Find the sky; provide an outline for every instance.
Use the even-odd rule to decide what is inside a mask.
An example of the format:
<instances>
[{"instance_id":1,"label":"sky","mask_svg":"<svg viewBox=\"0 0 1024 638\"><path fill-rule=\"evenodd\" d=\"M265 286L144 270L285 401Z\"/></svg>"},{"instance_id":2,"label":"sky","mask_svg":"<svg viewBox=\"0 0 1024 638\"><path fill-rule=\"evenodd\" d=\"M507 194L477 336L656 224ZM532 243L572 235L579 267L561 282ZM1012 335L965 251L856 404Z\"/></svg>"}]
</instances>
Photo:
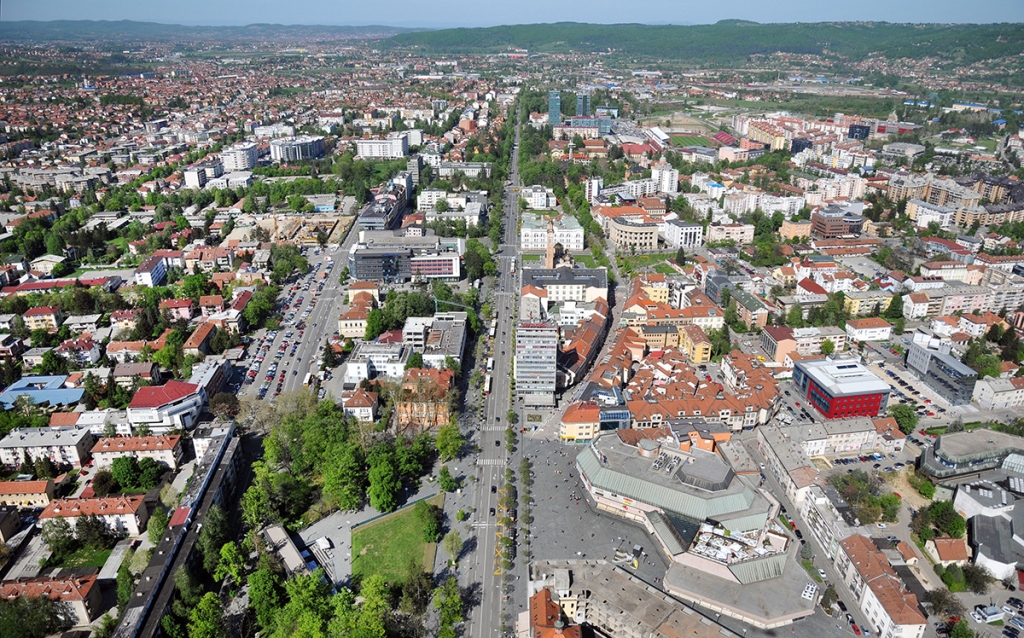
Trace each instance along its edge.
<instances>
[{"instance_id":1,"label":"sky","mask_svg":"<svg viewBox=\"0 0 1024 638\"><path fill-rule=\"evenodd\" d=\"M876 21L901 22L1024 22L1024 0L987 0L980 5L962 0L858 0L852 3L821 0L733 0L726 2L708 2L704 0L560 0L522 0L498 2L487 0L387 0L383 2L339 0L0 0L0 31L3 21L77 19L108 20L131 20L190 25L242 25L256 23L338 25L380 25L434 28L571 21L597 23L698 24L711 23L724 19L743 19L761 22Z\"/></svg>"}]
</instances>

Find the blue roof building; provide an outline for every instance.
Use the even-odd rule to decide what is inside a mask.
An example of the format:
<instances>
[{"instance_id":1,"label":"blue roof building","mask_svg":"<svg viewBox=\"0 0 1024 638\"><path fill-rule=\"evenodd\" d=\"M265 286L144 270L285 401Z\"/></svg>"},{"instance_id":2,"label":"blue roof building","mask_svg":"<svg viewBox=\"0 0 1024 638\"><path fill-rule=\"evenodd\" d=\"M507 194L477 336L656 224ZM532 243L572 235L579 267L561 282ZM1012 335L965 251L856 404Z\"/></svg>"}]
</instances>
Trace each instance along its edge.
<instances>
[{"instance_id":1,"label":"blue roof building","mask_svg":"<svg viewBox=\"0 0 1024 638\"><path fill-rule=\"evenodd\" d=\"M23 377L7 388L0 396L0 401L5 409L11 409L18 397L25 395L31 399L34 405L62 406L75 405L80 401L85 393L83 388L68 389L64 385L69 375L37 375Z\"/></svg>"}]
</instances>

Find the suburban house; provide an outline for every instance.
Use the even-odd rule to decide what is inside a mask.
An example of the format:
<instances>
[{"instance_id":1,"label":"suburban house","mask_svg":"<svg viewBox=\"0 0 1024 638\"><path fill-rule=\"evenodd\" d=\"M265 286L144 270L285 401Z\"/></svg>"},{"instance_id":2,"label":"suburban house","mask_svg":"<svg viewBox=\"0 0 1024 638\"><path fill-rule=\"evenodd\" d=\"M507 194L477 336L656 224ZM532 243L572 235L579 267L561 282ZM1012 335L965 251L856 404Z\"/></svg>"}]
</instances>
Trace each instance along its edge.
<instances>
[{"instance_id":1,"label":"suburban house","mask_svg":"<svg viewBox=\"0 0 1024 638\"><path fill-rule=\"evenodd\" d=\"M144 504L145 496L140 494L111 496L104 498L80 498L56 499L45 507L39 518L41 525L50 519L61 518L67 520L71 527L75 528L79 519L87 516L94 515L104 522L115 534L135 537L142 533L150 513Z\"/></svg>"},{"instance_id":2,"label":"suburban house","mask_svg":"<svg viewBox=\"0 0 1024 638\"><path fill-rule=\"evenodd\" d=\"M42 577L0 581L0 599L11 601L21 597L34 598L45 597L60 604L61 614L68 614L65 618L72 626L86 626L95 618L102 606L102 597L97 574L86 576L73 576L58 578Z\"/></svg>"},{"instance_id":3,"label":"suburban house","mask_svg":"<svg viewBox=\"0 0 1024 638\"><path fill-rule=\"evenodd\" d=\"M31 331L39 329L45 329L52 332L56 332L63 322L64 318L60 308L48 306L31 308L22 315L23 320L27 329Z\"/></svg>"},{"instance_id":4,"label":"suburban house","mask_svg":"<svg viewBox=\"0 0 1024 638\"><path fill-rule=\"evenodd\" d=\"M207 400L205 389L195 384L172 380L161 386L143 387L137 391L127 409L128 420L134 428L145 425L154 433L164 433L177 429L191 429L195 424Z\"/></svg>"},{"instance_id":5,"label":"suburban house","mask_svg":"<svg viewBox=\"0 0 1024 638\"><path fill-rule=\"evenodd\" d=\"M96 466L101 468L110 466L116 458L128 456L138 459L151 458L173 470L177 469L182 456L181 435L165 435L163 436L141 436L102 438L97 441L91 452Z\"/></svg>"}]
</instances>

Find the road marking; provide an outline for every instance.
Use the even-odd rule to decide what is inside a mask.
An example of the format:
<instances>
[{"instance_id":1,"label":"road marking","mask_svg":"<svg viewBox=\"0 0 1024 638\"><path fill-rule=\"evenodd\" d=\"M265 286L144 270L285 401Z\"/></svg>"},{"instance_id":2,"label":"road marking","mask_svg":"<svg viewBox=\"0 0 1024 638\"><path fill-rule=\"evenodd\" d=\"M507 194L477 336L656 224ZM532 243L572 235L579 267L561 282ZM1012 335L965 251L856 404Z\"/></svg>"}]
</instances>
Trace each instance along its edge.
<instances>
[{"instance_id":1,"label":"road marking","mask_svg":"<svg viewBox=\"0 0 1024 638\"><path fill-rule=\"evenodd\" d=\"M505 459L481 459L477 461L477 465L488 466L494 466L505 465Z\"/></svg>"}]
</instances>

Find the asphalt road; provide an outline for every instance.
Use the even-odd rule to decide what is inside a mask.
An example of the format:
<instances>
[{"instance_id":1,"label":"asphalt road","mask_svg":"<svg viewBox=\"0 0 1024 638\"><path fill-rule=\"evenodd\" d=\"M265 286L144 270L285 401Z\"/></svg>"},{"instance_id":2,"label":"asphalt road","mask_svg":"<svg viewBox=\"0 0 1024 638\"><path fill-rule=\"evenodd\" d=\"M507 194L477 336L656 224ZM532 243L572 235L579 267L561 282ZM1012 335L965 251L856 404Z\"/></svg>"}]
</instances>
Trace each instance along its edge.
<instances>
[{"instance_id":1,"label":"asphalt road","mask_svg":"<svg viewBox=\"0 0 1024 638\"><path fill-rule=\"evenodd\" d=\"M500 564L496 557L498 537L498 502L504 482L504 470L512 464L504 443L504 431L507 426L506 417L511 404L512 359L514 355L513 328L517 313L519 261L516 232L518 215L518 149L519 133L517 129L509 179L513 186L506 189L504 238L498 258L498 274L495 279L492 305L496 310L498 324L493 346L494 368L492 372L492 389L484 404L482 419L478 420L476 438L481 449L476 460L479 480L469 486L471 502L475 512L471 520L476 540L467 556L463 560L459 577L461 586L471 588L480 587L480 604L468 614L465 633L483 638L491 637L500 631L503 600ZM511 273L513 263L516 268L516 276Z\"/></svg>"}]
</instances>

